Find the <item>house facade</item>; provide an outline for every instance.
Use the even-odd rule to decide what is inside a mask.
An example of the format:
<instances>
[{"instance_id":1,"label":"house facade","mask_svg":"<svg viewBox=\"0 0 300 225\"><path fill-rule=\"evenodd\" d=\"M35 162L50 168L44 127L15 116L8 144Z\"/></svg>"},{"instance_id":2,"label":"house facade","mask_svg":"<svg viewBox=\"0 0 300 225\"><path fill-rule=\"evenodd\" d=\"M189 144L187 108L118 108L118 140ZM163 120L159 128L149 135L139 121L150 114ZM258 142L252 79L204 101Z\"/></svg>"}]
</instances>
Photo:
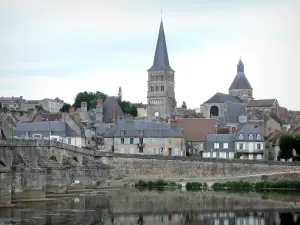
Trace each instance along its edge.
<instances>
[{"instance_id":1,"label":"house facade","mask_svg":"<svg viewBox=\"0 0 300 225\"><path fill-rule=\"evenodd\" d=\"M158 155L173 156L186 156L185 147L183 133L183 129L174 124L147 121L139 120L118 120L115 125L114 125L107 130L104 135L104 142L107 144L111 144L110 148L114 153L129 154Z\"/></svg>"},{"instance_id":2,"label":"house facade","mask_svg":"<svg viewBox=\"0 0 300 225\"><path fill-rule=\"evenodd\" d=\"M203 158L217 158L232 159L234 158L235 150L234 138L234 134L207 134L207 137L205 145L206 145L203 151Z\"/></svg>"},{"instance_id":3,"label":"house facade","mask_svg":"<svg viewBox=\"0 0 300 225\"><path fill-rule=\"evenodd\" d=\"M249 124L245 124L236 134L235 139L235 148L236 152L240 154L240 158L243 159L247 159L254 160L252 159L260 160L264 159L265 142L264 139L262 127L258 125Z\"/></svg>"}]
</instances>

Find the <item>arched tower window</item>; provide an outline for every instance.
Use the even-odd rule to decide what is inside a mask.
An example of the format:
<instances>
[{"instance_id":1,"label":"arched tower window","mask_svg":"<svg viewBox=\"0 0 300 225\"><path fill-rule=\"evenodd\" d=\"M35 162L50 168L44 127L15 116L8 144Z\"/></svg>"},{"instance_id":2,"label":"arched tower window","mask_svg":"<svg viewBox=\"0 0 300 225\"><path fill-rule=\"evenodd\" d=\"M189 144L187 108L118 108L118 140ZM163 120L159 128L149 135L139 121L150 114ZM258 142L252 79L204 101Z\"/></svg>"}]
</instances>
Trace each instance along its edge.
<instances>
[{"instance_id":1,"label":"arched tower window","mask_svg":"<svg viewBox=\"0 0 300 225\"><path fill-rule=\"evenodd\" d=\"M155 91L154 90L154 86L151 86L150 89L151 92Z\"/></svg>"},{"instance_id":2,"label":"arched tower window","mask_svg":"<svg viewBox=\"0 0 300 225\"><path fill-rule=\"evenodd\" d=\"M161 91L164 91L164 87L165 86L161 85Z\"/></svg>"},{"instance_id":3,"label":"arched tower window","mask_svg":"<svg viewBox=\"0 0 300 225\"><path fill-rule=\"evenodd\" d=\"M164 79L164 75L161 75L161 81L165 80Z\"/></svg>"},{"instance_id":4,"label":"arched tower window","mask_svg":"<svg viewBox=\"0 0 300 225\"><path fill-rule=\"evenodd\" d=\"M156 89L156 91L159 91L159 86L157 84Z\"/></svg>"},{"instance_id":5,"label":"arched tower window","mask_svg":"<svg viewBox=\"0 0 300 225\"><path fill-rule=\"evenodd\" d=\"M211 118L213 116L219 116L219 108L216 106L212 106L210 109L210 114Z\"/></svg>"}]
</instances>

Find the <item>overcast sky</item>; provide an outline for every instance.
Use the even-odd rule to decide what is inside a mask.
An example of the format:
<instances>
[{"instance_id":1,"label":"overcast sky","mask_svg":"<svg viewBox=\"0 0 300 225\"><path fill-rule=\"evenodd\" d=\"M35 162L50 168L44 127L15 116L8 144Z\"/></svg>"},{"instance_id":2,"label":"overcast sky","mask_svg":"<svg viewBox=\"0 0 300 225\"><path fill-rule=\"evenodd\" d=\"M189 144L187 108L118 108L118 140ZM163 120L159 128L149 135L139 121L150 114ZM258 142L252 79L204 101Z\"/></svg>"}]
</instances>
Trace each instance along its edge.
<instances>
[{"instance_id":1,"label":"overcast sky","mask_svg":"<svg viewBox=\"0 0 300 225\"><path fill-rule=\"evenodd\" d=\"M118 87L122 86L124 99L134 102L146 102L147 80L147 70L152 65L160 21L160 8L164 11L163 18L171 67L175 70L175 84L176 98L179 106L185 100L189 108L196 108L217 92L228 93L228 89L236 73L236 66L241 55L245 68L245 73L253 88L254 99L277 98L280 105L293 109L300 109L299 71L300 61L300 1L280 0L187 0L183 1L165 0L118 0L0 0L0 96L23 96L27 99L38 99L59 97L72 104L75 96L80 91L100 91L110 95L117 95Z\"/></svg>"}]
</instances>

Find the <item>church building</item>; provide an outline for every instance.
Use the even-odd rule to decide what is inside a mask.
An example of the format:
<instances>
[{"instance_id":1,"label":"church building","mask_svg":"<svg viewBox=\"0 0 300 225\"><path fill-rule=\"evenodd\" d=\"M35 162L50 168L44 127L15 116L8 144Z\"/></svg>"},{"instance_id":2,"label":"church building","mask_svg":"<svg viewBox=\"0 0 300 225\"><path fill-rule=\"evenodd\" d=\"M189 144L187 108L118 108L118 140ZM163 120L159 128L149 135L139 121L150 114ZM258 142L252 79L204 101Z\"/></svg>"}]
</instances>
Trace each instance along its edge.
<instances>
[{"instance_id":1,"label":"church building","mask_svg":"<svg viewBox=\"0 0 300 225\"><path fill-rule=\"evenodd\" d=\"M164 30L163 21L161 20L157 42L156 47L153 64L148 71L147 105L147 117L149 121L158 120L166 120L171 118L174 110L177 104L175 97L175 72L170 66L167 48L165 34Z\"/></svg>"}]
</instances>

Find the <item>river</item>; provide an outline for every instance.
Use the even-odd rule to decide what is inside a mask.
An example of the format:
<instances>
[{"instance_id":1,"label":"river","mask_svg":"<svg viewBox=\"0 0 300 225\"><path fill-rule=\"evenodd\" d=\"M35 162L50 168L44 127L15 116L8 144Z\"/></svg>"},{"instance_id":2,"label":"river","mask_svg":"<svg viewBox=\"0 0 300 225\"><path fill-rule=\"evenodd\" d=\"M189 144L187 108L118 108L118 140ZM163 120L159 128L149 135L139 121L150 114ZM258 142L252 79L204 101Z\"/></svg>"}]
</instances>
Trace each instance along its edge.
<instances>
[{"instance_id":1,"label":"river","mask_svg":"<svg viewBox=\"0 0 300 225\"><path fill-rule=\"evenodd\" d=\"M246 194L217 192L196 192L172 191L139 191L135 189L121 189L119 190L101 191L85 193L80 194L76 196L53 198L47 201L37 202L18 203L16 208L0 208L0 225L16 224L29 225L62 225L79 224L94 225L98 224L105 225L133 225L137 224L142 225L300 225L300 196L288 195L263 195L255 193Z\"/></svg>"}]
</instances>

